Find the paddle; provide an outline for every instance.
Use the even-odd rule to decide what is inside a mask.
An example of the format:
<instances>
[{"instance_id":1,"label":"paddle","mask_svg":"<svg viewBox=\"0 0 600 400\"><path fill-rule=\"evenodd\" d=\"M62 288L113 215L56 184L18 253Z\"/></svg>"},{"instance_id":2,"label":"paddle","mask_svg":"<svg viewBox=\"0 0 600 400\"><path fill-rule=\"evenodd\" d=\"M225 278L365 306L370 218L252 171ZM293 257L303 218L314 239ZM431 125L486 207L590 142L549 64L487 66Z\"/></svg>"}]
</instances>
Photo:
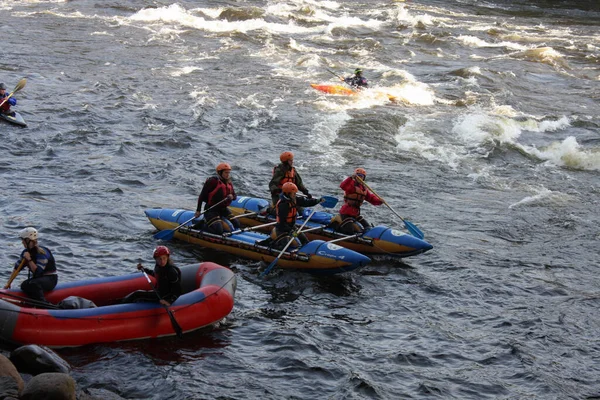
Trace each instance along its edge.
<instances>
[{"instance_id":1,"label":"paddle","mask_svg":"<svg viewBox=\"0 0 600 400\"><path fill-rule=\"evenodd\" d=\"M342 241L359 237L363 235L363 232L359 232L353 235L349 235L339 238L326 242L328 243L334 243Z\"/></svg>"},{"instance_id":2,"label":"paddle","mask_svg":"<svg viewBox=\"0 0 600 400\"><path fill-rule=\"evenodd\" d=\"M310 219L317 211L316 207L306 219L302 225L300 225L300 228L295 231L290 236L292 237L279 254L260 275L262 277L268 274L273 268L277 263L281 257L296 238L298 234Z\"/></svg>"},{"instance_id":3,"label":"paddle","mask_svg":"<svg viewBox=\"0 0 600 400\"><path fill-rule=\"evenodd\" d=\"M4 288L5 289L10 289L11 285L13 281L18 275L24 266L26 261L24 257L21 262L17 268L12 273L7 283Z\"/></svg>"},{"instance_id":4,"label":"paddle","mask_svg":"<svg viewBox=\"0 0 600 400\"><path fill-rule=\"evenodd\" d=\"M173 328L178 338L182 338L182 329L176 320L173 313L172 312L169 308L169 307L164 304L160 303L165 309L167 312L171 322ZM142 268L141 270L142 272L145 277L159 299L159 300L163 300L162 299L159 293L147 274Z\"/></svg>"},{"instance_id":5,"label":"paddle","mask_svg":"<svg viewBox=\"0 0 600 400\"><path fill-rule=\"evenodd\" d=\"M14 93L15 93L23 88L26 84L26 80L27 79L23 78L17 84L12 92L0 103L0 107L14 95Z\"/></svg>"},{"instance_id":6,"label":"paddle","mask_svg":"<svg viewBox=\"0 0 600 400\"><path fill-rule=\"evenodd\" d=\"M274 225L278 222L277 221L273 221L275 222L272 222L260 225L253 226L242 229L235 230L230 232L227 232L222 235L226 236L230 236L236 234L262 228L265 227Z\"/></svg>"},{"instance_id":7,"label":"paddle","mask_svg":"<svg viewBox=\"0 0 600 400\"><path fill-rule=\"evenodd\" d=\"M331 208L335 207L338 202L338 199L336 198L337 197L324 195L325 196L321 196L322 202L318 204L320 205L324 208Z\"/></svg>"},{"instance_id":8,"label":"paddle","mask_svg":"<svg viewBox=\"0 0 600 400\"><path fill-rule=\"evenodd\" d=\"M0 294L0 295L5 296L12 297L10 298L6 298L2 300L23 303L32 304L30 305L36 306L40 308L55 309L61 309L56 305L54 305L48 302L45 302L32 299L16 295L11 293L4 292Z\"/></svg>"},{"instance_id":9,"label":"paddle","mask_svg":"<svg viewBox=\"0 0 600 400\"><path fill-rule=\"evenodd\" d=\"M404 222L405 226L410 233L414 236L420 239L424 239L424 235L420 229L410 222L404 219L380 196L361 179L360 177L356 176L360 184L361 183L368 189L384 203L390 210Z\"/></svg>"},{"instance_id":10,"label":"paddle","mask_svg":"<svg viewBox=\"0 0 600 400\"><path fill-rule=\"evenodd\" d=\"M332 71L331 70L326 68L326 70L332 74L340 79L340 80L345 82L345 78L344 78L336 73Z\"/></svg>"},{"instance_id":11,"label":"paddle","mask_svg":"<svg viewBox=\"0 0 600 400\"><path fill-rule=\"evenodd\" d=\"M338 200L335 196L324 195L320 197L321 203L317 203L320 205L324 208L333 208L337 204ZM295 195L298 197L302 197L309 198L306 195L299 193Z\"/></svg>"},{"instance_id":12,"label":"paddle","mask_svg":"<svg viewBox=\"0 0 600 400\"><path fill-rule=\"evenodd\" d=\"M254 215L259 213L257 212L248 212L250 213L240 214L239 214L229 219L232 220L244 217Z\"/></svg>"},{"instance_id":13,"label":"paddle","mask_svg":"<svg viewBox=\"0 0 600 400\"><path fill-rule=\"evenodd\" d=\"M158 232L154 236L155 239L166 240L171 240L173 237L176 231L193 220L200 217L200 216L214 208L228 199L225 197L224 199L215 204L198 215L197 217L195 216L188 220L184 222L175 228Z\"/></svg>"}]
</instances>

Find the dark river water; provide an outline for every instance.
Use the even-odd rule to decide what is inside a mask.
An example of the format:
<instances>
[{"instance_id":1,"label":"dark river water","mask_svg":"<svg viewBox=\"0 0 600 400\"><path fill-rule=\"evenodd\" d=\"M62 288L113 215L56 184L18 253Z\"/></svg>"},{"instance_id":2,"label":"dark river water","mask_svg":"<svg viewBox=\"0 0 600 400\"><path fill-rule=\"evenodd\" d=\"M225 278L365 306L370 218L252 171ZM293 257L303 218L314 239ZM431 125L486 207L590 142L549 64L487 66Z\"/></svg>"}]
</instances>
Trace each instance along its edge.
<instances>
[{"instance_id":1,"label":"dark river water","mask_svg":"<svg viewBox=\"0 0 600 400\"><path fill-rule=\"evenodd\" d=\"M402 216L418 226L435 248L428 253L406 259L378 258L362 270L325 279L280 270L264 279L257 276L256 263L175 241L168 243L179 266L208 259L231 267L238 274L237 302L231 315L216 328L171 339L90 346L57 351L71 364L79 389L106 389L130 399L591 399L600 397L599 241L600 237L600 14L597 1L354 1L123 1L0 0L2 45L0 79L11 89L24 76L28 83L15 97L29 128L0 124L0 211L1 279L7 279L22 247L16 232L29 225L39 228L41 244L53 249L62 281L134 272L138 260L150 265L154 230L142 212L146 207L194 208L203 183L219 162L230 162L237 194L268 198L267 183L281 151L290 150L311 193L342 196L338 184L359 165L367 169L370 185ZM372 87L357 97L333 96L314 91L308 83L338 83L330 71L346 76L360 66ZM403 223L385 207L364 206L363 212L370 221L400 228Z\"/></svg>"}]
</instances>

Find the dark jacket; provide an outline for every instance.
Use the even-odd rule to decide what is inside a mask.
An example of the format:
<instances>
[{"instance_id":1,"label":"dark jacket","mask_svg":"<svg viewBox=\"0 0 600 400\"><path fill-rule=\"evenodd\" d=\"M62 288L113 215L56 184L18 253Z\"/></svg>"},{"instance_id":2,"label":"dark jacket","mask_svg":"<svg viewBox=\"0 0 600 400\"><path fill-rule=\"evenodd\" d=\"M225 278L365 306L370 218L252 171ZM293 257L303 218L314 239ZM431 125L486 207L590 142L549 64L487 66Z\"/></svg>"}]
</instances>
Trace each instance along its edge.
<instances>
[{"instance_id":1,"label":"dark jacket","mask_svg":"<svg viewBox=\"0 0 600 400\"><path fill-rule=\"evenodd\" d=\"M281 193L280 199L276 206L277 223L275 227L278 236L279 235L289 232L295 229L297 206L306 207L313 206L319 203L320 199L310 199L303 197L296 197L296 203L293 203L290 198L282 194Z\"/></svg>"},{"instance_id":2,"label":"dark jacket","mask_svg":"<svg viewBox=\"0 0 600 400\"><path fill-rule=\"evenodd\" d=\"M368 84L367 79L361 76L356 75L354 76L343 79L346 83L354 88L358 89L367 88Z\"/></svg>"},{"instance_id":3,"label":"dark jacket","mask_svg":"<svg viewBox=\"0 0 600 400\"><path fill-rule=\"evenodd\" d=\"M197 207L196 211L201 211L202 203L206 203L206 207L207 209L223 200L229 193L233 196L232 200L238 198L236 194L230 180L224 182L220 177L214 176L207 178L198 199ZM215 207L216 210L225 209L231 204L231 200L227 200Z\"/></svg>"},{"instance_id":4,"label":"dark jacket","mask_svg":"<svg viewBox=\"0 0 600 400\"><path fill-rule=\"evenodd\" d=\"M146 273L155 277L157 282L156 287L160 297L170 303L172 303L182 294L181 279L181 271L169 261L165 267L155 266L154 270L144 269Z\"/></svg>"}]
</instances>

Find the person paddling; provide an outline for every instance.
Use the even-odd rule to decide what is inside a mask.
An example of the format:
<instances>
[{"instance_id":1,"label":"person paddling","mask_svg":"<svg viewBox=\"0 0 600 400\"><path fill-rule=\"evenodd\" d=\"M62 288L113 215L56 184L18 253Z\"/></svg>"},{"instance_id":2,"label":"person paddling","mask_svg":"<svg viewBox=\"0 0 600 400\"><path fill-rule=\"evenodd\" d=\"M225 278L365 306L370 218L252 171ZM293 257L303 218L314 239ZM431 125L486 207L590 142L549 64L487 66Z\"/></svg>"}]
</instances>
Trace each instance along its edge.
<instances>
[{"instance_id":1,"label":"person paddling","mask_svg":"<svg viewBox=\"0 0 600 400\"><path fill-rule=\"evenodd\" d=\"M206 180L199 196L195 217L199 217L201 213L202 204L206 202L205 209L207 210L204 214L205 227L211 232L217 234L222 235L224 230L231 231L230 224L236 229L240 229L239 223L236 219L232 219L233 214L228 207L237 197L232 184L230 176L231 172L231 166L226 163L219 163L216 168L217 176L210 177Z\"/></svg>"},{"instance_id":2,"label":"person paddling","mask_svg":"<svg viewBox=\"0 0 600 400\"><path fill-rule=\"evenodd\" d=\"M1 107L0 108L0 112L4 114L11 114L10 107L16 105L18 100L11 96L8 100L4 101L4 99L10 95L6 92L7 88L5 84L4 83L0 83L0 103L3 103Z\"/></svg>"},{"instance_id":3,"label":"person paddling","mask_svg":"<svg viewBox=\"0 0 600 400\"><path fill-rule=\"evenodd\" d=\"M360 90L368 87L368 83L366 78L363 77L362 73L362 69L358 68L356 68L354 72L354 76L348 77L343 79L343 81L349 85L354 89Z\"/></svg>"},{"instance_id":4,"label":"person paddling","mask_svg":"<svg viewBox=\"0 0 600 400\"><path fill-rule=\"evenodd\" d=\"M382 205L383 201L378 197L369 191L363 183L366 179L366 170L362 168L356 168L353 175L341 182L340 188L344 190L344 205L340 208L339 215L335 216L330 223L329 227L342 233L349 234L353 234L359 232L364 232L372 226L360 213L360 208L364 201L366 201L377 206Z\"/></svg>"},{"instance_id":5,"label":"person paddling","mask_svg":"<svg viewBox=\"0 0 600 400\"><path fill-rule=\"evenodd\" d=\"M275 208L276 210L276 224L271 233L267 244L274 243L273 248L283 248L289 242L291 238L290 234L295 231L296 225L297 207L301 206L305 207L314 206L325 200L321 199L310 199L306 197L297 197L298 187L293 182L287 182L282 185L282 190ZM309 243L304 233L300 233L297 237L300 243L296 243L295 247Z\"/></svg>"},{"instance_id":6,"label":"person paddling","mask_svg":"<svg viewBox=\"0 0 600 400\"><path fill-rule=\"evenodd\" d=\"M32 299L37 300L41 302L48 303L43 293L53 290L56 286L58 281L57 271L54 257L48 248L38 244L38 231L32 227L28 227L23 229L19 232L19 236L25 249L21 253L20 258L15 264L14 270L16 271L24 267L28 267L28 279L21 283L21 290Z\"/></svg>"},{"instance_id":7,"label":"person paddling","mask_svg":"<svg viewBox=\"0 0 600 400\"><path fill-rule=\"evenodd\" d=\"M170 258L170 250L165 246L157 246L153 252L153 257L155 260L155 266L153 270L148 269L138 262L137 269L156 278L155 290L138 290L128 295L123 301L123 303L147 302L158 302L164 306L169 307L182 294L181 279L181 272L179 268L175 266L173 262Z\"/></svg>"}]
</instances>

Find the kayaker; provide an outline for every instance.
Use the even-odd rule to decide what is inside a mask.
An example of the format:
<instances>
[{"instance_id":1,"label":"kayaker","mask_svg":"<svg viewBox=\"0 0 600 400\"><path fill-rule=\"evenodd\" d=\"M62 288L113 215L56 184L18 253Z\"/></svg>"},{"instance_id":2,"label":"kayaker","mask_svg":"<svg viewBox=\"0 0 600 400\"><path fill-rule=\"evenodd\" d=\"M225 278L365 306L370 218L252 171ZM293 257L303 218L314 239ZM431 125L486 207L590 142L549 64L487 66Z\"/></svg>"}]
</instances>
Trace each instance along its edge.
<instances>
[{"instance_id":1,"label":"kayaker","mask_svg":"<svg viewBox=\"0 0 600 400\"><path fill-rule=\"evenodd\" d=\"M38 244L38 231L32 227L26 227L19 232L19 236L25 249L21 253L20 258L15 264L14 270L26 267L28 268L28 279L21 283L21 290L32 299L42 302L48 303L45 298L44 293L52 290L56 287L58 279L57 271L54 258L51 252L48 248Z\"/></svg>"},{"instance_id":2,"label":"kayaker","mask_svg":"<svg viewBox=\"0 0 600 400\"><path fill-rule=\"evenodd\" d=\"M367 79L362 76L362 69L358 68L356 68L354 72L354 76L348 77L343 79L345 83L346 83L355 89L360 89L367 88L368 84Z\"/></svg>"},{"instance_id":3,"label":"kayaker","mask_svg":"<svg viewBox=\"0 0 600 400\"><path fill-rule=\"evenodd\" d=\"M275 206L279 201L282 188L285 183L293 183L297 187L297 191L301 191L308 199L312 199L312 196L304 185L301 177L293 165L294 159L294 154L290 151L285 151L279 155L281 163L273 168L272 177L269 183L269 188L272 198L272 205L269 210L263 210L263 213L275 214ZM299 207L298 212L302 213L303 209Z\"/></svg>"},{"instance_id":4,"label":"kayaker","mask_svg":"<svg viewBox=\"0 0 600 400\"><path fill-rule=\"evenodd\" d=\"M306 197L297 197L298 188L297 185L291 182L287 182L282 185L282 190L275 208L276 210L276 224L271 233L269 244L273 243L272 247L277 248L282 248L288 243L291 238L291 234L297 229L296 225L297 205L305 207L318 205L324 199L314 199ZM305 234L301 233L297 235L294 233L294 236L298 238L300 242L289 247L295 247L308 243L308 239L306 238Z\"/></svg>"},{"instance_id":5,"label":"kayaker","mask_svg":"<svg viewBox=\"0 0 600 400\"><path fill-rule=\"evenodd\" d=\"M235 219L230 219L234 216L228 207L237 197L232 184L230 176L231 172L231 166L226 163L219 163L216 168L217 176L210 177L206 180L199 196L195 215L196 219L201 213L202 204L206 202L204 217L205 224L202 228L207 230L212 233L222 235L224 231L231 232L231 224L235 230L240 228L239 222Z\"/></svg>"},{"instance_id":6,"label":"kayaker","mask_svg":"<svg viewBox=\"0 0 600 400\"><path fill-rule=\"evenodd\" d=\"M155 260L155 265L154 270L147 269L140 262L137 266L137 269L146 273L156 278L155 290L139 290L128 295L123 301L123 303L143 302L158 302L163 305L170 306L182 294L181 279L181 272L179 268L175 266L173 262L170 258L170 250L165 246L158 246L153 252L153 257Z\"/></svg>"},{"instance_id":7,"label":"kayaker","mask_svg":"<svg viewBox=\"0 0 600 400\"><path fill-rule=\"evenodd\" d=\"M360 208L364 201L366 201L377 206L383 204L382 200L367 189L361 182L366 180L366 170L362 168L356 168L353 175L341 182L340 188L344 190L344 205L340 208L339 215L335 216L329 225L331 228L342 233L351 234L369 229L371 225L360 213Z\"/></svg>"},{"instance_id":8,"label":"kayaker","mask_svg":"<svg viewBox=\"0 0 600 400\"><path fill-rule=\"evenodd\" d=\"M7 101L3 100L10 95L6 92L7 88L5 84L4 83L0 83L0 103L4 103L0 107L0 111L4 114L10 114L10 108L11 106L15 106L17 103L17 99L11 96Z\"/></svg>"}]
</instances>

